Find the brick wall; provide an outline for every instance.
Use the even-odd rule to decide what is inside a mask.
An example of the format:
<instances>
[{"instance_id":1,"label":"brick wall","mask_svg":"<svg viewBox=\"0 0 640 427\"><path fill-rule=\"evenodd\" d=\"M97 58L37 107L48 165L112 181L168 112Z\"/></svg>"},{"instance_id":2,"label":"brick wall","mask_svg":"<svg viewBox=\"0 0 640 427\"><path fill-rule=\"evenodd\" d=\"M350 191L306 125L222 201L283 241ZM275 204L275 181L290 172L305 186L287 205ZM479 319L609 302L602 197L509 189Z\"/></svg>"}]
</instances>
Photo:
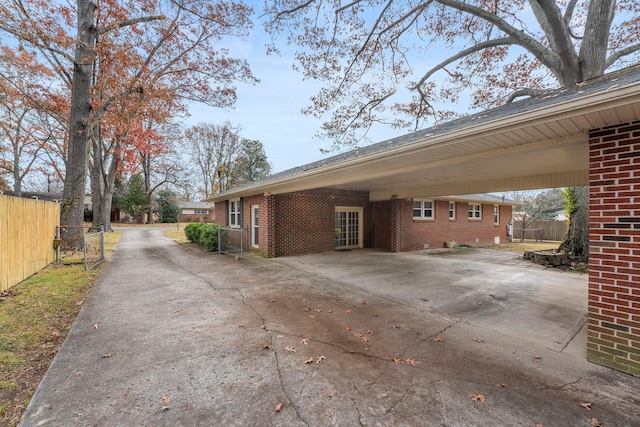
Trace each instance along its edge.
<instances>
[{"instance_id":1,"label":"brick wall","mask_svg":"<svg viewBox=\"0 0 640 427\"><path fill-rule=\"evenodd\" d=\"M363 208L363 241L364 247L370 246L370 229L371 225L368 198L368 192L338 190L325 188L275 195L275 241L276 251L275 256L294 255L325 252L335 249L335 206L354 206Z\"/></svg>"},{"instance_id":2,"label":"brick wall","mask_svg":"<svg viewBox=\"0 0 640 427\"><path fill-rule=\"evenodd\" d=\"M589 135L590 161L590 215L589 237L590 243L589 264L588 329L587 359L640 377L640 120L632 123L592 130Z\"/></svg>"},{"instance_id":3,"label":"brick wall","mask_svg":"<svg viewBox=\"0 0 640 427\"><path fill-rule=\"evenodd\" d=\"M426 243L431 248L439 248L444 247L444 242L454 239L457 244L468 244L473 246L492 245L495 241L495 237L499 237L501 243L507 242L506 225L512 217L511 206L500 206L500 224L494 226L493 205L488 204L482 205L482 219L468 219L469 204L465 202L456 202L456 219L449 220L449 202L445 200L435 200L435 219L413 219L413 201L401 199L374 203L372 216L375 233L374 239L375 247L391 251L409 251L423 249ZM390 221L386 225L383 221Z\"/></svg>"}]
</instances>

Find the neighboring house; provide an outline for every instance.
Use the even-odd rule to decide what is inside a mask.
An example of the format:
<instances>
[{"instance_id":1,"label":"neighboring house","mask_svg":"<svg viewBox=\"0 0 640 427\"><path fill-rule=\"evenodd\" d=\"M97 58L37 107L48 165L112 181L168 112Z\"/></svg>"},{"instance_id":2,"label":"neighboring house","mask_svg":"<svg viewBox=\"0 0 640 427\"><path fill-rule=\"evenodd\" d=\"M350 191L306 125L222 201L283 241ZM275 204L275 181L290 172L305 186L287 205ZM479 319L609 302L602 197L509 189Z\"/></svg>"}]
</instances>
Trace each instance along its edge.
<instances>
[{"instance_id":1,"label":"neighboring house","mask_svg":"<svg viewBox=\"0 0 640 427\"><path fill-rule=\"evenodd\" d=\"M212 203L201 202L197 201L182 201L184 202L177 202L180 209L179 218L179 222L213 222L216 218Z\"/></svg>"}]
</instances>

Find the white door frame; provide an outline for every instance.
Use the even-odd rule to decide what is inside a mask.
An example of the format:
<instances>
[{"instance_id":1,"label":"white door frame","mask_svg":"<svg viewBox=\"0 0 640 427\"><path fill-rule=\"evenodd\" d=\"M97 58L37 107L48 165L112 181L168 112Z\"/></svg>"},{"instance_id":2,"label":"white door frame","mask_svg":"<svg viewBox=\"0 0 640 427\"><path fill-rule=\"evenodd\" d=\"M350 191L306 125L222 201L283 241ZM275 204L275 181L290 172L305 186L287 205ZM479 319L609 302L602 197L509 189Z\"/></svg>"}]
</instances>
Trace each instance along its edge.
<instances>
[{"instance_id":1,"label":"white door frame","mask_svg":"<svg viewBox=\"0 0 640 427\"><path fill-rule=\"evenodd\" d=\"M252 205L250 210L251 214L251 224L250 237L251 247L255 248L259 248L259 237L258 239L259 231L259 205L255 204L257 205Z\"/></svg>"},{"instance_id":2,"label":"white door frame","mask_svg":"<svg viewBox=\"0 0 640 427\"><path fill-rule=\"evenodd\" d=\"M354 206L336 206L335 209L334 218L336 213L346 213L346 223L344 227L342 227L337 224L335 226L335 249L363 248L363 208ZM349 228L349 213L353 213L357 214L357 230L351 230L351 235ZM338 245L338 235L344 232L346 241L344 245ZM354 219L352 215L350 219ZM354 242L355 238L358 241ZM351 224L352 227L355 224ZM357 235L353 235L357 232Z\"/></svg>"}]
</instances>

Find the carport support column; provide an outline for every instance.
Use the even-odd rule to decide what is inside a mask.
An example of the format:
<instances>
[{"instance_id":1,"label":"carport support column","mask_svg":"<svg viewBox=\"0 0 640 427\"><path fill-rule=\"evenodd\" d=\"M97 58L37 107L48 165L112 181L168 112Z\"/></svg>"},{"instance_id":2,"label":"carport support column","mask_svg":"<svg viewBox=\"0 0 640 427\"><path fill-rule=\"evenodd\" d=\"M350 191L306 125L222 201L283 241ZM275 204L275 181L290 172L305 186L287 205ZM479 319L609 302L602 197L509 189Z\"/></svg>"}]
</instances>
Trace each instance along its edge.
<instances>
[{"instance_id":1,"label":"carport support column","mask_svg":"<svg viewBox=\"0 0 640 427\"><path fill-rule=\"evenodd\" d=\"M590 131L589 146L590 155L589 230L590 249L589 256L588 327L587 359L591 361L640 377L640 120L632 123L623 124Z\"/></svg>"},{"instance_id":2,"label":"carport support column","mask_svg":"<svg viewBox=\"0 0 640 427\"><path fill-rule=\"evenodd\" d=\"M402 226L402 206L401 201L394 197L390 201L390 252L397 252L401 250L401 240L402 232L401 234Z\"/></svg>"}]
</instances>

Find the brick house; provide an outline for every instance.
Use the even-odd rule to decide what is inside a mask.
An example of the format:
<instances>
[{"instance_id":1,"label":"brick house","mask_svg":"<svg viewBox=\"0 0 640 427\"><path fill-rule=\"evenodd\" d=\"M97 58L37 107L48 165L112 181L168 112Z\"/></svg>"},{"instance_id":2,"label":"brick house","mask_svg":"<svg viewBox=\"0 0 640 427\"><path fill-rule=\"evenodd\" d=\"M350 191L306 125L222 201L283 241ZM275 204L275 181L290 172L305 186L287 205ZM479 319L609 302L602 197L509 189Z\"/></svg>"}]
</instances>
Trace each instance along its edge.
<instances>
[{"instance_id":1,"label":"brick house","mask_svg":"<svg viewBox=\"0 0 640 427\"><path fill-rule=\"evenodd\" d=\"M216 221L235 227L244 226L249 228L250 244L267 257L325 251L336 248L375 247L393 251L405 251L441 245L447 240L456 238L459 243L483 244L506 239L506 222L511 215L510 204L455 198L451 195L573 186L589 186L590 223L589 227L590 247L588 309L588 359L640 377L640 66L635 66L594 79L385 141L282 172L257 182L216 195L207 200L216 204Z\"/></svg>"},{"instance_id":2,"label":"brick house","mask_svg":"<svg viewBox=\"0 0 640 427\"><path fill-rule=\"evenodd\" d=\"M214 206L210 203L196 201L182 201L178 202L179 212L179 222L214 222L215 218Z\"/></svg>"}]
</instances>

